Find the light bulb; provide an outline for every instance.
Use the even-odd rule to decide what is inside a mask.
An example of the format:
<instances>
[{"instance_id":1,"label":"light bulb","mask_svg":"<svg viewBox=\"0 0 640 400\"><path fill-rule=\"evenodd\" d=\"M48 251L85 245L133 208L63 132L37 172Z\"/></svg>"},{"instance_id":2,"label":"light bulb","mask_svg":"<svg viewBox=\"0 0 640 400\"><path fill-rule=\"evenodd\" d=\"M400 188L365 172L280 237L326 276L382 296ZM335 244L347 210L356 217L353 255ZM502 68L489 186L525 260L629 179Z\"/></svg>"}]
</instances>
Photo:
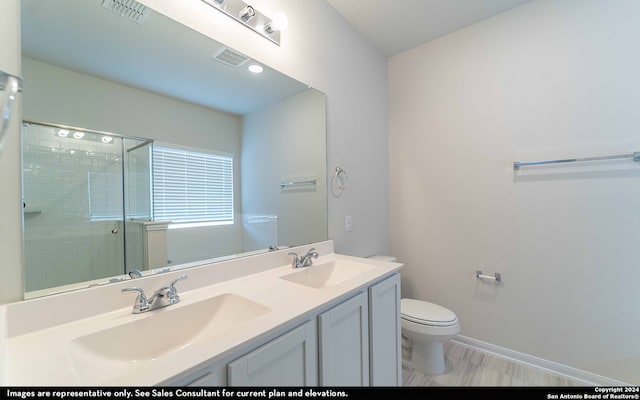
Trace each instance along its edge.
<instances>
[{"instance_id":1,"label":"light bulb","mask_svg":"<svg viewBox=\"0 0 640 400\"><path fill-rule=\"evenodd\" d=\"M102 142L106 144L112 142L113 138L109 136L103 136L101 139Z\"/></svg>"},{"instance_id":2,"label":"light bulb","mask_svg":"<svg viewBox=\"0 0 640 400\"><path fill-rule=\"evenodd\" d=\"M73 135L73 136L75 139L79 139L83 138L85 134L83 133L85 132L75 132Z\"/></svg>"},{"instance_id":3,"label":"light bulb","mask_svg":"<svg viewBox=\"0 0 640 400\"><path fill-rule=\"evenodd\" d=\"M263 72L263 68L261 65L257 64L250 64L248 68L250 72L257 74Z\"/></svg>"},{"instance_id":4,"label":"light bulb","mask_svg":"<svg viewBox=\"0 0 640 400\"><path fill-rule=\"evenodd\" d=\"M63 137L63 138L68 136L70 132L67 130L62 129L58 131L58 135L59 137Z\"/></svg>"},{"instance_id":5,"label":"light bulb","mask_svg":"<svg viewBox=\"0 0 640 400\"><path fill-rule=\"evenodd\" d=\"M288 19L287 17L284 13L280 12L276 12L272 20L272 28L276 30L281 32L286 30L288 26Z\"/></svg>"},{"instance_id":6,"label":"light bulb","mask_svg":"<svg viewBox=\"0 0 640 400\"><path fill-rule=\"evenodd\" d=\"M282 32L287 29L288 25L288 19L285 14L281 12L277 12L274 16L272 20L265 25L265 29L268 33L272 33L278 31Z\"/></svg>"},{"instance_id":7,"label":"light bulb","mask_svg":"<svg viewBox=\"0 0 640 400\"><path fill-rule=\"evenodd\" d=\"M240 19L246 22L257 14L252 6L247 6L242 10L241 10L239 15Z\"/></svg>"}]
</instances>

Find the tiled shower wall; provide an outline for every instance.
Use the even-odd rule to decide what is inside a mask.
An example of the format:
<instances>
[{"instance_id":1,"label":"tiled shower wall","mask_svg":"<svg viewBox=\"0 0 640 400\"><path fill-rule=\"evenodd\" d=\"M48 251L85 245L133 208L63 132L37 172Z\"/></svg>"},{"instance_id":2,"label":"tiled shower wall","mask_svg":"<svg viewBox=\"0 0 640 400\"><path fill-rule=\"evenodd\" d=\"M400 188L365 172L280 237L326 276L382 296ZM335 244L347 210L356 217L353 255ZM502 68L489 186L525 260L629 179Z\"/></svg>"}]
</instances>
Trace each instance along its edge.
<instances>
[{"instance_id":1,"label":"tiled shower wall","mask_svg":"<svg viewBox=\"0 0 640 400\"><path fill-rule=\"evenodd\" d=\"M94 179L94 195L93 214L99 214L96 197L105 197L106 202L120 205L108 211L115 212L122 203L122 167L120 139L116 137L110 144L82 139L73 139L72 134L65 138L59 137L53 128L35 125L24 125L23 130L23 147L25 250L25 280L26 292L34 290L123 274L123 245L121 224L115 220L91 221L89 174L107 174L108 179ZM109 187L96 187L96 182L101 182Z\"/></svg>"}]
</instances>

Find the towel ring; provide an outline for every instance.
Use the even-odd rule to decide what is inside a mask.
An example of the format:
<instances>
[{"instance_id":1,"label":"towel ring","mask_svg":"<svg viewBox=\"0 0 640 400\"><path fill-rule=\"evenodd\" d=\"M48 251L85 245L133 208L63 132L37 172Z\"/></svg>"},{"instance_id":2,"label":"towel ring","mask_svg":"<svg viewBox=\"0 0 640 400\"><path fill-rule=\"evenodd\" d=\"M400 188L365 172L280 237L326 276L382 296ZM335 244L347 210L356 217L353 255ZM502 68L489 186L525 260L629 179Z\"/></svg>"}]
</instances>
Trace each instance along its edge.
<instances>
[{"instance_id":1,"label":"towel ring","mask_svg":"<svg viewBox=\"0 0 640 400\"><path fill-rule=\"evenodd\" d=\"M346 190L349 184L348 177L346 171L340 167L336 167L336 171L334 175L334 178L336 182L337 186L340 190Z\"/></svg>"}]
</instances>

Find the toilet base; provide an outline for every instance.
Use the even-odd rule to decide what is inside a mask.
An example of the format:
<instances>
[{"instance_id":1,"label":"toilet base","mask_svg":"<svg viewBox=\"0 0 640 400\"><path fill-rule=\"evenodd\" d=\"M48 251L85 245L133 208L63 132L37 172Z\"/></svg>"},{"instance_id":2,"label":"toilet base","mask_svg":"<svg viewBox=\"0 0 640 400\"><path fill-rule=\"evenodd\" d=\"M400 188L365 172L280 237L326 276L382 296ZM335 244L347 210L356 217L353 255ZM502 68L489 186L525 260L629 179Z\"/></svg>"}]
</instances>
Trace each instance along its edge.
<instances>
[{"instance_id":1,"label":"toilet base","mask_svg":"<svg viewBox=\"0 0 640 400\"><path fill-rule=\"evenodd\" d=\"M443 343L439 342L426 341L424 342L414 342L412 343L411 360L411 366L417 371L425 374L436 375L442 374L446 372L446 368L445 361Z\"/></svg>"}]
</instances>

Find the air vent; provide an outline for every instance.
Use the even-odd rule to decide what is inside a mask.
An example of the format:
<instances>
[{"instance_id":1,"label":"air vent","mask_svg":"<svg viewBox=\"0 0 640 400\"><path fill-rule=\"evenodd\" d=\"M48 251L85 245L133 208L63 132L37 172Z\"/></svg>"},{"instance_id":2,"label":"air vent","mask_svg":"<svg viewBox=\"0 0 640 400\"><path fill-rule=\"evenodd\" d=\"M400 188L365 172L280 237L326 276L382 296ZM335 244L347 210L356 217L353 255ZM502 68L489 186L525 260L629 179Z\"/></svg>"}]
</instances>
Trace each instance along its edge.
<instances>
[{"instance_id":1,"label":"air vent","mask_svg":"<svg viewBox=\"0 0 640 400\"><path fill-rule=\"evenodd\" d=\"M240 53L234 51L227 48L223 47L213 55L214 59L226 65L234 67L238 67L246 63L250 58Z\"/></svg>"},{"instance_id":2,"label":"air vent","mask_svg":"<svg viewBox=\"0 0 640 400\"><path fill-rule=\"evenodd\" d=\"M141 4L134 0L103 0L102 6L116 13L122 17L141 24L146 20L151 13L151 9Z\"/></svg>"}]
</instances>

